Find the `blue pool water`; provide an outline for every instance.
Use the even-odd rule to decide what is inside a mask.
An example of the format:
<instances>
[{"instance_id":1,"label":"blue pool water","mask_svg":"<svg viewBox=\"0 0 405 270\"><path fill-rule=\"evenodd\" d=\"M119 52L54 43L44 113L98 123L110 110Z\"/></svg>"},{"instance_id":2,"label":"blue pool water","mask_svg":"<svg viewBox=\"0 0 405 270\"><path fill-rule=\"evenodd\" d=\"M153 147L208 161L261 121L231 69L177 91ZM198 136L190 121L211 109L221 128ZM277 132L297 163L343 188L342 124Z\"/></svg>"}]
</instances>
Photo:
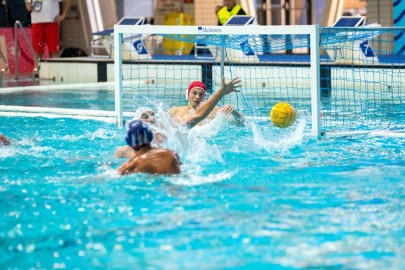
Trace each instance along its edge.
<instances>
[{"instance_id":1,"label":"blue pool water","mask_svg":"<svg viewBox=\"0 0 405 270\"><path fill-rule=\"evenodd\" d=\"M292 128L280 130L265 122L254 123L246 127L225 126L217 131L182 132L167 142L180 153L183 163L181 176L154 176L139 174L119 177L115 170L126 160L113 157L115 149L123 144L124 130L103 122L62 118L51 119L39 117L8 117L2 116L0 131L12 140L12 146L0 146L0 246L0 269L48 269L55 268L78 269L337 269L405 269L405 139L362 135L342 137L311 138L304 119L299 119Z\"/></svg>"},{"instance_id":2,"label":"blue pool water","mask_svg":"<svg viewBox=\"0 0 405 270\"><path fill-rule=\"evenodd\" d=\"M64 89L52 89L44 91L37 87L34 87L28 90L14 91L10 93L5 91L0 91L0 105L17 106L42 107L46 107L70 109L94 109L112 111L114 110L114 91L110 89L87 90L82 88L68 90Z\"/></svg>"}]
</instances>

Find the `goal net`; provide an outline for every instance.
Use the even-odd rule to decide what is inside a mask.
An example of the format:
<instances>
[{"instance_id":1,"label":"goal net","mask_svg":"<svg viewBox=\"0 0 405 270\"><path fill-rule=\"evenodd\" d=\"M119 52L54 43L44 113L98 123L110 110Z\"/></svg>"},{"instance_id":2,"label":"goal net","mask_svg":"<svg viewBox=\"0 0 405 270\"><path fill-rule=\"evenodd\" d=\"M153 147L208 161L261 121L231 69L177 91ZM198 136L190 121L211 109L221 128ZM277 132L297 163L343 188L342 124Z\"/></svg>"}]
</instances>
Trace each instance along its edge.
<instances>
[{"instance_id":1,"label":"goal net","mask_svg":"<svg viewBox=\"0 0 405 270\"><path fill-rule=\"evenodd\" d=\"M294 106L300 117L310 118L311 132L318 137L323 132L342 132L384 130L400 130L404 129L405 99L403 68L405 63L403 52L397 48L405 46L395 41L395 36L404 33L404 29L360 27L356 28L307 26L160 26L142 25L138 26L116 25L114 29L114 47L122 50L114 50L115 67L116 121L119 126L140 106L156 106L167 109L173 106L188 105L184 94L191 81L200 80L204 82L210 94L221 87L221 79L229 80L236 77L241 78L243 85L241 92L228 95L222 99L220 105L231 104L246 116L259 121L269 121L269 112L277 102L287 102Z\"/></svg>"}]
</instances>

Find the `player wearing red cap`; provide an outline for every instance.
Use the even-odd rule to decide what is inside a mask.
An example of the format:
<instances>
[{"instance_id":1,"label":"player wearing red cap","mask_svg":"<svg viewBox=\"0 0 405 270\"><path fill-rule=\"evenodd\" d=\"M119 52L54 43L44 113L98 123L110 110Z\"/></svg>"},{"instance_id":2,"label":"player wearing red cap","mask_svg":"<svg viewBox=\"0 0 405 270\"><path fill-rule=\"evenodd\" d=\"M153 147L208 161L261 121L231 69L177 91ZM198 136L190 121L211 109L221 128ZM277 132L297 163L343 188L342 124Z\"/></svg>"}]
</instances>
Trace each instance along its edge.
<instances>
[{"instance_id":1,"label":"player wearing red cap","mask_svg":"<svg viewBox=\"0 0 405 270\"><path fill-rule=\"evenodd\" d=\"M171 108L168 113L177 123L188 126L188 127L192 128L206 118L211 119L215 116L216 112L221 111L228 115L232 115L237 123L242 124L244 120L242 115L229 105L224 106L223 108L216 106L220 99L226 95L235 92L239 92L240 84L241 82L237 77L228 83L222 82L223 86L214 93L208 100L204 102L207 90L205 84L200 81L193 81L189 86L186 93L186 97L188 101L188 106L180 106Z\"/></svg>"}]
</instances>

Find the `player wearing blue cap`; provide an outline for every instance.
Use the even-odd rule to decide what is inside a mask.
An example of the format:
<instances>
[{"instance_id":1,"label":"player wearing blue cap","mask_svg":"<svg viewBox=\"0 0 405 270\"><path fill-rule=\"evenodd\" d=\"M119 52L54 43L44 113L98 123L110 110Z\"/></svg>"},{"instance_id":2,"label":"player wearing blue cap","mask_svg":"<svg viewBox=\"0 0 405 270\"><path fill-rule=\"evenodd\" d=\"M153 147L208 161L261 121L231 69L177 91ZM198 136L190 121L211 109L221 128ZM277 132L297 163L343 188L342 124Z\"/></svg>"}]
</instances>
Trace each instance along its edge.
<instances>
[{"instance_id":1,"label":"player wearing blue cap","mask_svg":"<svg viewBox=\"0 0 405 270\"><path fill-rule=\"evenodd\" d=\"M154 134L154 138L152 144L152 145L156 146L160 146L160 145L167 140L166 136L156 130L156 127L160 125L157 122L156 116L154 111L152 108L146 107L141 107L136 110L132 119L133 120L141 120L141 121L150 125L149 128L151 129ZM118 148L115 152L115 157L120 158L130 158L134 156L134 152L131 146L126 145Z\"/></svg>"},{"instance_id":2,"label":"player wearing blue cap","mask_svg":"<svg viewBox=\"0 0 405 270\"><path fill-rule=\"evenodd\" d=\"M153 139L153 134L147 124L139 120L134 120L129 122L127 128L127 134L125 139L128 145L135 151L135 155L131 158L118 169L118 173L122 175L133 173L165 174L180 174L180 161L177 153L171 150L163 148L152 147L150 143Z\"/></svg>"}]
</instances>

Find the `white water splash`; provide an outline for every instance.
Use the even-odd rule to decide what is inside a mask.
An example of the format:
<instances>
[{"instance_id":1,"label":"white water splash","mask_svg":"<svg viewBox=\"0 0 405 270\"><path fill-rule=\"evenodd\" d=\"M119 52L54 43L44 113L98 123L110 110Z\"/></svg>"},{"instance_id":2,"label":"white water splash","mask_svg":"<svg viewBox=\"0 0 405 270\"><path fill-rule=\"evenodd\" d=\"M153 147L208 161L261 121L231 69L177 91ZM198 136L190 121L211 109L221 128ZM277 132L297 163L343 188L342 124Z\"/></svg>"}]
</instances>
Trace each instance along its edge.
<instances>
[{"instance_id":1,"label":"white water splash","mask_svg":"<svg viewBox=\"0 0 405 270\"><path fill-rule=\"evenodd\" d=\"M215 162L221 162L223 161L220 153L218 149L215 145L211 145L200 136L190 131L188 128L178 125L172 121L170 116L160 107L158 107L157 112L159 116L159 122L156 127L156 131L162 133L167 139L162 146L177 151L182 162L204 164Z\"/></svg>"},{"instance_id":2,"label":"white water splash","mask_svg":"<svg viewBox=\"0 0 405 270\"><path fill-rule=\"evenodd\" d=\"M116 137L116 132L114 131L103 128L98 128L92 135L91 140L93 140L97 138L103 139L107 139Z\"/></svg>"},{"instance_id":3,"label":"white water splash","mask_svg":"<svg viewBox=\"0 0 405 270\"><path fill-rule=\"evenodd\" d=\"M97 174L86 174L74 177L70 180L81 182L81 183L85 182L89 182L100 181L100 182L120 179L122 177L118 172L116 168L112 168L109 166L101 166L97 168L98 172Z\"/></svg>"},{"instance_id":4,"label":"white water splash","mask_svg":"<svg viewBox=\"0 0 405 270\"><path fill-rule=\"evenodd\" d=\"M168 178L167 181L174 185L187 186L195 186L213 183L220 182L231 179L237 172L236 171L228 172L230 171L225 171L218 173L212 173L207 175L203 175L201 171L201 167L195 166L186 168L183 166L182 168L183 172L179 176Z\"/></svg>"},{"instance_id":5,"label":"white water splash","mask_svg":"<svg viewBox=\"0 0 405 270\"><path fill-rule=\"evenodd\" d=\"M199 137L206 138L210 138L215 136L220 132L223 127L223 126L227 121L228 117L224 112L220 111L216 114L215 118L201 126L197 125L189 131Z\"/></svg>"},{"instance_id":6,"label":"white water splash","mask_svg":"<svg viewBox=\"0 0 405 270\"><path fill-rule=\"evenodd\" d=\"M5 146L1 146L0 157L22 156L43 157L49 155L48 151L49 152L55 149L49 146L41 146L37 144L43 139L38 135L34 135L28 138L24 137L18 141L15 140L11 142L11 145Z\"/></svg>"},{"instance_id":7,"label":"white water splash","mask_svg":"<svg viewBox=\"0 0 405 270\"><path fill-rule=\"evenodd\" d=\"M253 123L250 123L254 138L254 144L260 148L260 149L264 149L269 152L280 151L284 151L301 144L304 136L304 131L306 123L305 117L300 119L297 119L297 123L292 127L285 129L280 129L272 126L272 130L265 130L268 134L264 134L262 129ZM276 128L278 130L273 130Z\"/></svg>"},{"instance_id":8,"label":"white water splash","mask_svg":"<svg viewBox=\"0 0 405 270\"><path fill-rule=\"evenodd\" d=\"M0 156L1 158L5 158L15 156L19 153L18 149L17 149L12 145L8 146L0 145Z\"/></svg>"}]
</instances>

